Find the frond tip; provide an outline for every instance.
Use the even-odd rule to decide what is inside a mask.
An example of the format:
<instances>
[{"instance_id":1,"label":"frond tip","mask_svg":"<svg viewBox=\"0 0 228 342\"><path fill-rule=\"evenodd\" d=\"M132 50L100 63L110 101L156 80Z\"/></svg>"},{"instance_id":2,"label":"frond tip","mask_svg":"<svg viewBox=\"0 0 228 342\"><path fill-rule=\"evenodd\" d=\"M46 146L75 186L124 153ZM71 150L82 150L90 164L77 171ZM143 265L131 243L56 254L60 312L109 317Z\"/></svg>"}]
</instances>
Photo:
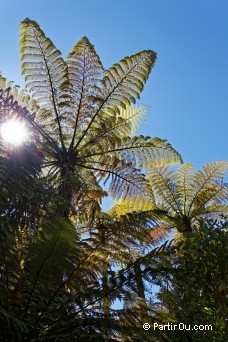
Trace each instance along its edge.
<instances>
[{"instance_id":1,"label":"frond tip","mask_svg":"<svg viewBox=\"0 0 228 342\"><path fill-rule=\"evenodd\" d=\"M46 37L44 33L36 22L32 20L27 19L21 23L20 29L21 33L20 38L20 51L22 63L22 74L25 75L26 86L27 88L39 102L47 103L51 100L53 106L57 106L64 85L68 80L66 63L61 56L61 52L56 48L50 39Z\"/></svg>"},{"instance_id":2,"label":"frond tip","mask_svg":"<svg viewBox=\"0 0 228 342\"><path fill-rule=\"evenodd\" d=\"M145 50L129 57L126 57L118 63L113 65L110 69L105 71L105 75L102 81L102 88L105 98L105 103L104 108L108 109L112 106L122 107L124 108L131 103L135 103L135 99L140 97L140 95L148 78L152 68L154 66L156 59L156 53L151 50Z\"/></svg>"}]
</instances>

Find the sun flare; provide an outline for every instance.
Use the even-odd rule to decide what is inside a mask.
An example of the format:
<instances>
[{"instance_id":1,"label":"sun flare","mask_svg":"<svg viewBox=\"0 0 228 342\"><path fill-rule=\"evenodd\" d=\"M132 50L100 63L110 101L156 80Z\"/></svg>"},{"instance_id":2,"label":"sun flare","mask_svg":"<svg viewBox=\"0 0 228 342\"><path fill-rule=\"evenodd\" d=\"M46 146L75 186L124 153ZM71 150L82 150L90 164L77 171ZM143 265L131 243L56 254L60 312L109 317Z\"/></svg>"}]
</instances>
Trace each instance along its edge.
<instances>
[{"instance_id":1,"label":"sun flare","mask_svg":"<svg viewBox=\"0 0 228 342\"><path fill-rule=\"evenodd\" d=\"M27 139L28 141L29 133L29 132L25 124L25 123L22 122L16 119L9 119L2 124L0 128L0 132L2 139L6 142L16 146L23 144Z\"/></svg>"}]
</instances>

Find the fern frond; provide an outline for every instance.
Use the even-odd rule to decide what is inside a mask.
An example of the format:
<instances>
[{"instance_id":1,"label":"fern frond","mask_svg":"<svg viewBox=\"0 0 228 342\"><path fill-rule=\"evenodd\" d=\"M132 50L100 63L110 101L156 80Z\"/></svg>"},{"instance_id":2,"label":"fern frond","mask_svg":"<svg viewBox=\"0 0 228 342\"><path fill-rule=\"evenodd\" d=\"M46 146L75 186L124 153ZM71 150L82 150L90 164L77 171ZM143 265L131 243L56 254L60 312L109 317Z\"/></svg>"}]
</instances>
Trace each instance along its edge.
<instances>
[{"instance_id":1,"label":"fern frond","mask_svg":"<svg viewBox=\"0 0 228 342\"><path fill-rule=\"evenodd\" d=\"M69 221L61 217L59 217L52 219L48 220L38 231L38 236L34 243L31 244L28 251L28 259L29 264L32 263L34 269L29 271L37 275L37 270L42 263L42 269L50 272L50 265L53 273L54 261L56 266L61 265L67 269L67 267L71 267L70 255L76 254L80 251L76 248L78 248L74 242L78 239L77 233L73 224Z\"/></svg>"},{"instance_id":2,"label":"fern frond","mask_svg":"<svg viewBox=\"0 0 228 342\"><path fill-rule=\"evenodd\" d=\"M101 145L102 151L98 153L97 145L94 146L95 151L86 155L83 155L83 149L82 152L82 157L80 154L78 158L82 160L89 157L103 156L106 158L107 155L115 155L120 158L126 163L130 163L136 167L146 168L152 165L156 166L163 165L169 165L178 164L182 162L182 160L178 152L174 149L164 140L158 138L154 138L146 137L141 135L141 136L131 138L127 137L120 141L113 139L113 145L108 150L106 146L106 149L104 150Z\"/></svg>"},{"instance_id":3,"label":"fern frond","mask_svg":"<svg viewBox=\"0 0 228 342\"><path fill-rule=\"evenodd\" d=\"M141 202L138 203L137 208L136 207L135 203L138 202L138 198L133 197L128 200L120 200L114 205L109 209L108 214L109 214L113 217L118 218L125 215L136 212L137 209L137 212L148 212L153 210L156 208L154 203L152 199L150 200L143 198Z\"/></svg>"},{"instance_id":4,"label":"fern frond","mask_svg":"<svg viewBox=\"0 0 228 342\"><path fill-rule=\"evenodd\" d=\"M172 148L170 144L166 143L166 141L158 138L152 138L141 136L137 136L139 137L129 138L125 139L122 143L122 145L118 150L122 158L125 162L129 162L136 166L140 168L147 168L151 166L157 166L164 165L162 166L177 164L183 162L179 154L176 150Z\"/></svg>"},{"instance_id":5,"label":"fern frond","mask_svg":"<svg viewBox=\"0 0 228 342\"><path fill-rule=\"evenodd\" d=\"M36 303L37 299L42 295L42 291L44 291L43 285L40 287L41 280L45 274L46 280L54 286L56 286L62 282L62 278L67 270L71 271L73 262L79 256L79 247L77 243L75 243L78 238L74 225L64 218L59 217L50 220L43 225L38 231L38 235L28 247L26 252L27 256L25 266L24 266L29 275L30 280L29 282L30 288L27 289L26 302L23 317L25 317L28 312L31 303ZM46 291L53 291L53 289L46 289ZM39 303L40 306L45 303Z\"/></svg>"},{"instance_id":6,"label":"fern frond","mask_svg":"<svg viewBox=\"0 0 228 342\"><path fill-rule=\"evenodd\" d=\"M109 165L101 163L101 168L98 162L98 167L92 165L90 166L86 164L79 164L80 167L89 169L94 171L99 183L103 179L105 180L105 184L109 179L110 181L108 189L109 196L114 199L118 199L128 197L139 197L139 200L143 196L150 196L151 193L148 181L146 180L144 175L138 169L134 168L129 168L129 165L119 161L118 164L114 165L111 168Z\"/></svg>"},{"instance_id":7,"label":"fern frond","mask_svg":"<svg viewBox=\"0 0 228 342\"><path fill-rule=\"evenodd\" d=\"M34 115L34 113L38 111L39 110L39 106L35 99L33 99L23 90L21 90L19 86L15 85L14 85L12 81L8 81L0 72L0 107L1 117L0 117L2 121L7 118L7 119L13 116L13 117L17 117L17 107L20 106L21 108L25 108Z\"/></svg>"},{"instance_id":8,"label":"fern frond","mask_svg":"<svg viewBox=\"0 0 228 342\"><path fill-rule=\"evenodd\" d=\"M26 86L33 96L40 103L45 104L45 108L51 108L54 113L53 119L55 118L57 122L60 136L61 143L63 144L63 136L61 124L61 105L63 102L63 98L64 88L68 83L67 66L64 60L62 59L60 51L56 49L50 39L46 37L44 33L36 22L28 19L25 19L21 24L20 29L21 33L20 40L20 50L21 58L23 62L22 67L22 72L25 76Z\"/></svg>"},{"instance_id":9,"label":"fern frond","mask_svg":"<svg viewBox=\"0 0 228 342\"><path fill-rule=\"evenodd\" d=\"M134 135L136 134L136 130L141 127L143 121L146 113L148 112L148 107L144 105L140 104L141 105L134 104L136 105L127 105L126 108L120 108L120 111L118 116L123 119L123 122L126 126L126 123L130 122L131 130L129 135Z\"/></svg>"},{"instance_id":10,"label":"fern frond","mask_svg":"<svg viewBox=\"0 0 228 342\"><path fill-rule=\"evenodd\" d=\"M120 107L124 108L131 103L135 103L135 99L140 97L140 95L148 78L156 59L156 53L151 50L145 50L134 55L123 59L118 64L114 64L110 69L105 71L105 76L101 82L101 86L96 88L96 103L92 117L85 130L78 141L76 146L77 148L89 131L91 126L96 122L103 122L108 118L120 112Z\"/></svg>"},{"instance_id":11,"label":"fern frond","mask_svg":"<svg viewBox=\"0 0 228 342\"><path fill-rule=\"evenodd\" d=\"M170 207L175 212L182 214L181 204L175 184L176 180L176 177L175 172L164 167L156 167L154 168L150 168L149 171L149 179L155 196L157 196L157 200L158 204L162 202L163 203L165 204L165 208Z\"/></svg>"},{"instance_id":12,"label":"fern frond","mask_svg":"<svg viewBox=\"0 0 228 342\"><path fill-rule=\"evenodd\" d=\"M53 44L50 39L46 37L44 33L36 22L28 19L25 19L21 24L20 29L21 33L20 40L20 50L21 58L23 62L22 67L22 72L25 77L27 89L33 93L33 97L42 103L42 99L48 99L43 102L47 102L52 99L53 104L57 105L57 101L61 95L60 93L63 88L64 83L68 81L66 64L62 58L60 52ZM37 97L36 91L40 91Z\"/></svg>"},{"instance_id":13,"label":"fern frond","mask_svg":"<svg viewBox=\"0 0 228 342\"><path fill-rule=\"evenodd\" d=\"M105 146L99 143L93 145L89 144L90 148L88 152L81 150L81 154L78 155L78 165L83 168L88 168L100 171L96 174L98 181L104 178L107 180L107 173L112 178L109 188L109 192L112 197L118 199L122 197L137 197L138 204L143 200L143 196L148 196L152 199L152 194L148 186L145 176L140 173L138 168L145 168L151 165L168 165L181 162L181 157L166 141L156 138L152 139L148 137L141 136L132 138L129 137L121 139L116 138L115 135L110 139L104 140ZM133 205L137 205L135 201Z\"/></svg>"},{"instance_id":14,"label":"fern frond","mask_svg":"<svg viewBox=\"0 0 228 342\"><path fill-rule=\"evenodd\" d=\"M100 59L95 50L93 46L89 41L87 37L83 37L83 38L79 40L70 53L67 58L69 81L71 88L72 95L74 102L73 116L71 125L73 126L74 130L72 140L72 146L78 129L80 131L90 117L91 113L91 108L93 104L92 97L96 95L94 89L97 83L100 79L102 75L103 69Z\"/></svg>"},{"instance_id":15,"label":"fern frond","mask_svg":"<svg viewBox=\"0 0 228 342\"><path fill-rule=\"evenodd\" d=\"M211 215L214 213L227 213L228 208L227 204L228 198L228 189L227 184L223 182L223 178L226 172L228 164L227 162L212 162L205 165L202 170L199 170L195 172L191 163L182 165L176 172L172 171L167 168L151 168L149 172L149 177L157 204L160 208L167 211L166 217L167 217L166 223L176 228L180 231L188 230L191 231L193 226L197 224L197 220L200 216Z\"/></svg>"},{"instance_id":16,"label":"fern frond","mask_svg":"<svg viewBox=\"0 0 228 342\"><path fill-rule=\"evenodd\" d=\"M103 106L103 110L107 109L114 105L118 107L122 105L124 109L127 104L134 103L136 98L139 98L144 86L144 85L148 78L151 70L154 65L156 58L156 53L150 50L145 50L129 57L126 57L119 62L118 64L114 64L110 69L105 71L105 75L102 81L102 90L105 97L105 101Z\"/></svg>"},{"instance_id":17,"label":"fern frond","mask_svg":"<svg viewBox=\"0 0 228 342\"><path fill-rule=\"evenodd\" d=\"M107 147L107 142L112 147L116 143L124 138L129 137L135 134L136 129L141 126L143 120L146 113L148 109L145 105L129 105L124 109L120 107L120 113L115 116L111 116L104 123L102 122L98 125L91 127L91 134L87 137L87 141L85 138L85 144L78 149L82 151L88 146L95 144L101 145L104 143Z\"/></svg>"},{"instance_id":18,"label":"fern frond","mask_svg":"<svg viewBox=\"0 0 228 342\"><path fill-rule=\"evenodd\" d=\"M222 181L225 175L226 171L228 167L228 162L224 161L219 161L213 162L208 163L204 166L203 166L202 170L197 170L194 176L194 191L195 189L194 197L189 206L189 214L194 207L194 211L200 209L206 205L213 204L219 204L224 201L227 202L228 198L228 188L224 185Z\"/></svg>"},{"instance_id":19,"label":"fern frond","mask_svg":"<svg viewBox=\"0 0 228 342\"><path fill-rule=\"evenodd\" d=\"M176 186L178 193L178 195L182 204L183 209L183 213L186 214L186 209L188 209L190 203L194 197L195 190L194 189L194 168L192 164L193 163L187 163L180 166L176 175L177 176L176 181Z\"/></svg>"},{"instance_id":20,"label":"fern frond","mask_svg":"<svg viewBox=\"0 0 228 342\"><path fill-rule=\"evenodd\" d=\"M165 225L161 225L157 227L156 226L149 231L148 236L148 241L149 243L154 245L162 242L167 237L170 232L170 228Z\"/></svg>"},{"instance_id":21,"label":"fern frond","mask_svg":"<svg viewBox=\"0 0 228 342\"><path fill-rule=\"evenodd\" d=\"M216 205L211 205L205 208L206 207L202 207L202 208L197 210L197 214L199 214L201 213L202 215L207 214L214 214L212 213L224 214L224 215L228 213L228 205L218 204L214 204Z\"/></svg>"}]
</instances>

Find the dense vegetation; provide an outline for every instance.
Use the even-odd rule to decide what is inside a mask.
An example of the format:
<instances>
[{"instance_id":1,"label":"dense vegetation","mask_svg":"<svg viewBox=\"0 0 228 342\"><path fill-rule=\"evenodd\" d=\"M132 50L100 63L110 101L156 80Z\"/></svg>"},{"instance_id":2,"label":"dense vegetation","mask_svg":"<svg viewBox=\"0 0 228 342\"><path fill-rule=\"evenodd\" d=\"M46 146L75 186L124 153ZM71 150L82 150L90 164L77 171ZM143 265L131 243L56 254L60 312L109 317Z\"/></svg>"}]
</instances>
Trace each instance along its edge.
<instances>
[{"instance_id":1,"label":"dense vegetation","mask_svg":"<svg viewBox=\"0 0 228 342\"><path fill-rule=\"evenodd\" d=\"M227 297L226 283L227 277L227 251L226 221L228 191L227 184L222 181L228 166L227 162L210 162L200 171L195 171L191 163L183 164L180 154L165 140L143 136L135 136L136 129L141 123L147 108L137 102L156 60L156 53L148 49L123 59L109 69L105 70L93 46L85 36L79 40L65 60L36 22L27 19L21 23L20 52L22 63L22 72L25 77L26 90L21 90L0 75L0 125L11 118L25 123L30 132L29 140L16 147L0 138L0 184L1 188L0 209L0 333L2 341L214 341L225 341ZM153 323L163 325L169 322L190 325L213 324L213 331L170 331L162 329L153 330ZM107 213L102 212L102 199L108 196L117 201ZM142 330L145 322L151 325L151 330ZM154 294L154 284L159 286Z\"/></svg>"}]
</instances>

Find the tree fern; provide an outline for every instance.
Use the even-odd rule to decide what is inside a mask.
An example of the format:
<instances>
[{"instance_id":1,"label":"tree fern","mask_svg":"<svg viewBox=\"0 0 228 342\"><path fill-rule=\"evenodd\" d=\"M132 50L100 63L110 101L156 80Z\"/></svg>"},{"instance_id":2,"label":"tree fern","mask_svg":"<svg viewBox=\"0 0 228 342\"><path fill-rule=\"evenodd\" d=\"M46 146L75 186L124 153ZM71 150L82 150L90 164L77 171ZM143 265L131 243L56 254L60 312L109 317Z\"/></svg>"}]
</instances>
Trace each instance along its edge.
<instances>
[{"instance_id":1,"label":"tree fern","mask_svg":"<svg viewBox=\"0 0 228 342\"><path fill-rule=\"evenodd\" d=\"M8 112L26 121L33 131L37 133L38 142L45 153L46 174L52 174L52 179L60 183L59 190L63 198L71 201L82 188L89 189L86 175L92 171L96 177L95 184L98 189L100 180L107 181L110 176L111 182L109 187L110 195L114 198L134 196L145 196L148 192L149 188L144 176L139 169L146 167L151 163L158 164L169 164L182 162L180 156L166 141L157 138L151 139L144 137L134 138L133 134L145 110L144 106L129 106L139 98L156 59L156 53L148 49L123 59L108 70L104 70L99 58L93 46L85 36L74 47L64 62L61 54L35 21L27 19L21 23L20 50L22 61L22 71L25 76L26 88L31 93L32 99L23 91L19 91L9 83L1 76L0 99L0 112ZM72 188L71 179L76 179L76 187Z\"/></svg>"},{"instance_id":2,"label":"tree fern","mask_svg":"<svg viewBox=\"0 0 228 342\"><path fill-rule=\"evenodd\" d=\"M200 170L194 171L192 164L190 163L180 166L177 172L163 167L157 168L155 167L150 169L149 174L150 182L156 198L157 205L167 211L167 216L174 225L179 229L192 229L192 225L196 218L206 214L227 213L228 208L227 204L228 194L228 190L226 186L222 181L227 169L227 162L212 162L207 164Z\"/></svg>"}]
</instances>

